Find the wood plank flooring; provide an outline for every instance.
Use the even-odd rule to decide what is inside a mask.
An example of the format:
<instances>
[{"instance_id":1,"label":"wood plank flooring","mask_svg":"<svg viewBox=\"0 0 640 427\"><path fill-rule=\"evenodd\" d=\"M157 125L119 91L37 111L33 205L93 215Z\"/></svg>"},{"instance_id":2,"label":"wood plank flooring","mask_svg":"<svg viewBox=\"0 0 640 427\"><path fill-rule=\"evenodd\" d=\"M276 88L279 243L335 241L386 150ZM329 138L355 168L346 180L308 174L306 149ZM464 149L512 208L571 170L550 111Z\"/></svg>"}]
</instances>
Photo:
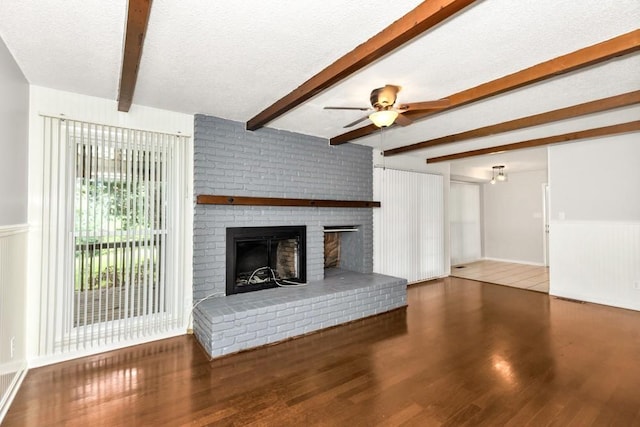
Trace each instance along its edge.
<instances>
[{"instance_id":1,"label":"wood plank flooring","mask_svg":"<svg viewBox=\"0 0 640 427\"><path fill-rule=\"evenodd\" d=\"M4 426L201 426L205 425L300 426L440 426L477 425L538 426L640 425L640 312L559 300L540 293L455 278L448 278L408 288L409 307L265 348L210 361L191 336L183 336L41 368L30 371L5 419Z\"/></svg>"},{"instance_id":2,"label":"wood plank flooring","mask_svg":"<svg viewBox=\"0 0 640 427\"><path fill-rule=\"evenodd\" d=\"M490 283L530 290L540 292L549 293L549 271L548 267L489 260L483 260L452 267L451 275L455 277L465 278Z\"/></svg>"}]
</instances>

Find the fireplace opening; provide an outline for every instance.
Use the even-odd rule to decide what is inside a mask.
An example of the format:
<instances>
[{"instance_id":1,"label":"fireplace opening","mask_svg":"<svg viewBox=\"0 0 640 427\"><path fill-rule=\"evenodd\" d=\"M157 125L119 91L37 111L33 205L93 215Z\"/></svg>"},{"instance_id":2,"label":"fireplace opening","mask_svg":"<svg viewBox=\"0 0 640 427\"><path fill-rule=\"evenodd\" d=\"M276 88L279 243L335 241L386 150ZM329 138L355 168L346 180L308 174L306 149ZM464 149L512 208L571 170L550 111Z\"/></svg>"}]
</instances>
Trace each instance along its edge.
<instances>
[{"instance_id":1,"label":"fireplace opening","mask_svg":"<svg viewBox=\"0 0 640 427\"><path fill-rule=\"evenodd\" d=\"M227 295L247 292L276 287L283 282L289 284L302 283L306 282L306 226L282 226L280 227L249 227L227 228L227 270L226 291Z\"/></svg>"},{"instance_id":2,"label":"fireplace opening","mask_svg":"<svg viewBox=\"0 0 640 427\"><path fill-rule=\"evenodd\" d=\"M341 234L337 232L324 232L324 268L336 268L340 267L340 251L341 247L340 242L341 238Z\"/></svg>"},{"instance_id":3,"label":"fireplace opening","mask_svg":"<svg viewBox=\"0 0 640 427\"><path fill-rule=\"evenodd\" d=\"M349 262L353 255L353 248L356 235L352 232L358 232L358 226L324 226L324 269L345 267L349 268Z\"/></svg>"}]
</instances>

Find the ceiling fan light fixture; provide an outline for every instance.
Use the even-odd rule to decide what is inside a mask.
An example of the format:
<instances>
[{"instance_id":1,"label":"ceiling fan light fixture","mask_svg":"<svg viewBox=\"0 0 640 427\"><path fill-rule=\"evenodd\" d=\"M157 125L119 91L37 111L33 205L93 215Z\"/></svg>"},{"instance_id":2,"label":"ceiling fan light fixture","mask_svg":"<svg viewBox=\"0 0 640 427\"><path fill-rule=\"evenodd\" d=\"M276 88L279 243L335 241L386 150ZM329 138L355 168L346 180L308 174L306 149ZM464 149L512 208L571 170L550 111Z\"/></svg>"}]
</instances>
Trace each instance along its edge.
<instances>
[{"instance_id":1,"label":"ceiling fan light fixture","mask_svg":"<svg viewBox=\"0 0 640 427\"><path fill-rule=\"evenodd\" d=\"M398 116L398 112L394 110L380 110L376 111L369 115L369 119L378 127L387 127L394 123L395 120Z\"/></svg>"}]
</instances>

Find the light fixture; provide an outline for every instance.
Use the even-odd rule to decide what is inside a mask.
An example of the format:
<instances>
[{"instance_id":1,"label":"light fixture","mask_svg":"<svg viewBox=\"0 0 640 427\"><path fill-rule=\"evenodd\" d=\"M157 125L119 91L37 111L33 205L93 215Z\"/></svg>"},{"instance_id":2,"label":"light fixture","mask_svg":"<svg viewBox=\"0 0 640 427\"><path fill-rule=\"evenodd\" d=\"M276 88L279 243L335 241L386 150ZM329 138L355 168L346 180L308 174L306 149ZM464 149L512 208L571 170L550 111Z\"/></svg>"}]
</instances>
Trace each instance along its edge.
<instances>
[{"instance_id":1,"label":"light fixture","mask_svg":"<svg viewBox=\"0 0 640 427\"><path fill-rule=\"evenodd\" d=\"M398 112L394 110L379 110L374 112L369 115L369 119L378 127L386 127L390 126L394 122L398 115Z\"/></svg>"},{"instance_id":2,"label":"light fixture","mask_svg":"<svg viewBox=\"0 0 640 427\"><path fill-rule=\"evenodd\" d=\"M504 174L504 170L505 166L501 165L497 166L493 166L492 169L492 178L490 181L491 185L496 183L496 181L500 181L502 182L506 181L506 175Z\"/></svg>"}]
</instances>

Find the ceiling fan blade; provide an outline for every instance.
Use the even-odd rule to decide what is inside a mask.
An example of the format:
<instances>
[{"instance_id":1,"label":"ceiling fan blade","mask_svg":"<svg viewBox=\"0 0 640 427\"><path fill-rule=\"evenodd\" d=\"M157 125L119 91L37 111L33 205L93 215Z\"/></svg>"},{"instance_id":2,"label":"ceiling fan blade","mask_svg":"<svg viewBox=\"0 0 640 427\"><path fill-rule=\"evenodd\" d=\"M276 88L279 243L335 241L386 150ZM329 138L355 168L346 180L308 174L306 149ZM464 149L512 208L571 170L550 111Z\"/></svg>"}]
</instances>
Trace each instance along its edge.
<instances>
[{"instance_id":1,"label":"ceiling fan blade","mask_svg":"<svg viewBox=\"0 0 640 427\"><path fill-rule=\"evenodd\" d=\"M371 109L368 107L339 107L327 106L329 107L324 107L324 109L329 110L352 110L367 111Z\"/></svg>"},{"instance_id":2,"label":"ceiling fan blade","mask_svg":"<svg viewBox=\"0 0 640 427\"><path fill-rule=\"evenodd\" d=\"M400 109L404 111L413 110L411 111L420 110L429 110L445 108L451 105L450 100L445 98L445 99L421 102L403 104L399 106L399 110Z\"/></svg>"},{"instance_id":3,"label":"ceiling fan blade","mask_svg":"<svg viewBox=\"0 0 640 427\"><path fill-rule=\"evenodd\" d=\"M413 122L411 119L405 116L401 113L399 113L399 114L395 120L395 124L396 123L401 126L406 126L412 124Z\"/></svg>"},{"instance_id":4,"label":"ceiling fan blade","mask_svg":"<svg viewBox=\"0 0 640 427\"><path fill-rule=\"evenodd\" d=\"M348 128L356 125L368 119L368 117L370 116L366 115L357 120L348 124L344 126L344 128Z\"/></svg>"}]
</instances>

